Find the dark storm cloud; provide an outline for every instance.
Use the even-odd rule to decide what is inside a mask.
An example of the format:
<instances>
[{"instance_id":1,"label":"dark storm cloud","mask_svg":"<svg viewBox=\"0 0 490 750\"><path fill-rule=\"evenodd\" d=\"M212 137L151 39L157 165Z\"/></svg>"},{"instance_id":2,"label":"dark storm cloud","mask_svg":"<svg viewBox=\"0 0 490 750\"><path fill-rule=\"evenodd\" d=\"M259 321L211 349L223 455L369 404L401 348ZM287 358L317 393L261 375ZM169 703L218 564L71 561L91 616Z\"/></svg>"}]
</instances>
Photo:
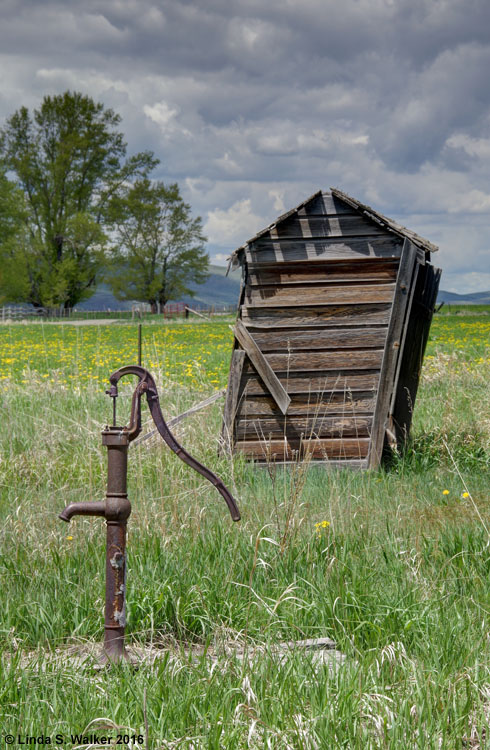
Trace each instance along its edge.
<instances>
[{"instance_id":1,"label":"dark storm cloud","mask_svg":"<svg viewBox=\"0 0 490 750\"><path fill-rule=\"evenodd\" d=\"M490 64L490 4L485 0L300 0L222 0L184 1L118 0L52 1L4 0L0 10L0 60L3 72L0 94L0 114L4 117L22 105L36 106L45 94L71 89L82 90L121 113L130 151L152 148L161 159L159 178L178 179L196 211L204 217L212 245L221 252L241 242L267 222L315 190L334 183L444 245L447 271L460 274L459 249L469 215L483 218L473 224L465 252L482 285L490 288L486 218L490 207L490 95L488 75Z\"/></svg>"},{"instance_id":2,"label":"dark storm cloud","mask_svg":"<svg viewBox=\"0 0 490 750\"><path fill-rule=\"evenodd\" d=\"M488 132L490 47L474 43L443 51L421 74L411 76L403 93L397 102L390 120L390 129L388 133L382 126L377 125L380 155L398 168L415 170L424 162L438 157L451 134L460 131L474 133Z\"/></svg>"}]
</instances>

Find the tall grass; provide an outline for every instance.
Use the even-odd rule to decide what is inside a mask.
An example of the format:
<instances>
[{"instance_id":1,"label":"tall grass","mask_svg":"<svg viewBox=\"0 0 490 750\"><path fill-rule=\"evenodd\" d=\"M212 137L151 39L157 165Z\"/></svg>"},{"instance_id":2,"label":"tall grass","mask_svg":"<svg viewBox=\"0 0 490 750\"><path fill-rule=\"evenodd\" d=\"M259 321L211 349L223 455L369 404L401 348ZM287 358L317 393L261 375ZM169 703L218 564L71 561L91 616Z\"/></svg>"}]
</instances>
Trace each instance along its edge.
<instances>
[{"instance_id":1,"label":"tall grass","mask_svg":"<svg viewBox=\"0 0 490 750\"><path fill-rule=\"evenodd\" d=\"M70 748L70 734L91 731L142 735L153 748L456 748L485 746L490 708L490 548L488 363L468 368L459 365L489 356L485 348L470 342L457 350L433 341L415 411L412 443L405 454L394 457L390 466L375 472L327 472L316 466L255 469L241 460L217 455L220 403L178 425L182 442L233 487L240 504L243 522L234 525L219 494L156 440L130 450L129 491L134 510L129 522L128 641L144 655L138 670L128 664L97 671L91 658L82 663L73 656L90 652L101 639L103 618L104 525L100 518L77 518L67 527L56 516L69 501L99 499L105 491L105 456L100 443L100 428L111 414L103 383L68 389L37 381L32 385L11 379L2 394L3 429L0 438L0 735L64 734ZM316 663L311 655L299 650L278 657L278 642L330 636L347 658L334 668ZM177 413L201 398L190 388L162 378L166 414ZM130 403L122 397L121 417Z\"/></svg>"}]
</instances>

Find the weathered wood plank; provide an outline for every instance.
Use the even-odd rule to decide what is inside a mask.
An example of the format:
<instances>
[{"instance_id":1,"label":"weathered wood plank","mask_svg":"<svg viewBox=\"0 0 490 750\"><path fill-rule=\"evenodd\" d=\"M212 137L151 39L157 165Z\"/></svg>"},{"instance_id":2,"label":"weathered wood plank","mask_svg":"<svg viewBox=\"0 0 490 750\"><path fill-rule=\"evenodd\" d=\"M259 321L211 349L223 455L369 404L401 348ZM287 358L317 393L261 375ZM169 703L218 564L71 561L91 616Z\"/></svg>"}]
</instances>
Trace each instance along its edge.
<instances>
[{"instance_id":1,"label":"weathered wood plank","mask_svg":"<svg viewBox=\"0 0 490 750\"><path fill-rule=\"evenodd\" d=\"M275 224L275 232L279 238L286 237L303 237L307 238L316 237L368 236L379 235L385 236L389 233L378 224L369 220L363 216L355 213L347 214L313 215L303 216L296 213Z\"/></svg>"},{"instance_id":2,"label":"weathered wood plank","mask_svg":"<svg viewBox=\"0 0 490 750\"><path fill-rule=\"evenodd\" d=\"M252 336L263 353L277 351L295 351L302 350L358 348L383 347L385 342L387 327L372 328L362 327L350 329L333 329L297 330L271 329L267 331L253 331Z\"/></svg>"},{"instance_id":3,"label":"weathered wood plank","mask_svg":"<svg viewBox=\"0 0 490 750\"><path fill-rule=\"evenodd\" d=\"M264 356L248 331L240 320L237 320L234 329L235 335L240 344L246 352L249 359L267 387L278 405L283 414L285 414L290 403L290 399L274 372L271 365Z\"/></svg>"},{"instance_id":4,"label":"weathered wood plank","mask_svg":"<svg viewBox=\"0 0 490 750\"><path fill-rule=\"evenodd\" d=\"M320 374L317 372L291 373L287 375L279 375L279 380L293 400L293 394L302 394L308 398L315 399L322 398L322 394L334 393L340 395L342 399L352 391L354 399L356 391L375 391L378 385L379 377L379 370L367 371L360 371L344 370L331 373ZM246 389L247 399L253 395L268 395L268 390L259 377L255 374L248 374L244 373L241 388Z\"/></svg>"},{"instance_id":5,"label":"weathered wood plank","mask_svg":"<svg viewBox=\"0 0 490 750\"><path fill-rule=\"evenodd\" d=\"M334 197L339 198L349 205L355 210L371 221L377 223L381 226L412 242L417 249L417 257L422 266L425 261L424 255L426 251L435 252L439 248L422 237L391 219L376 211L371 207L357 200L337 189L332 188L332 193Z\"/></svg>"},{"instance_id":6,"label":"weathered wood plank","mask_svg":"<svg viewBox=\"0 0 490 750\"><path fill-rule=\"evenodd\" d=\"M325 460L321 458L311 458L308 465L315 467L321 467L323 471L337 471L341 470L358 471L367 469L367 459L351 459L329 460ZM265 471L267 467L267 462L254 459L254 467ZM284 460L280 462L280 466L293 466L297 465L297 460Z\"/></svg>"},{"instance_id":7,"label":"weathered wood plank","mask_svg":"<svg viewBox=\"0 0 490 750\"><path fill-rule=\"evenodd\" d=\"M370 283L361 286L351 285L287 286L278 286L246 287L245 304L254 307L296 307L347 304L351 303L362 304L392 302L395 284L387 282L383 284Z\"/></svg>"},{"instance_id":8,"label":"weathered wood plank","mask_svg":"<svg viewBox=\"0 0 490 750\"><path fill-rule=\"evenodd\" d=\"M331 370L351 369L353 370L376 369L381 366L383 355L383 349L372 349L368 350L350 350L318 352L305 352L288 354L270 353L262 355L274 372L287 372L291 373L300 371ZM246 360L243 371L247 374L254 371L255 364ZM263 378L262 373L257 370L258 374Z\"/></svg>"},{"instance_id":9,"label":"weathered wood plank","mask_svg":"<svg viewBox=\"0 0 490 750\"><path fill-rule=\"evenodd\" d=\"M243 418L238 418L235 427L235 433L238 440L269 439L279 439L284 436L289 440L300 439L323 438L368 437L371 431L372 417L355 417L349 416L323 417L293 417L289 416Z\"/></svg>"},{"instance_id":10,"label":"weathered wood plank","mask_svg":"<svg viewBox=\"0 0 490 750\"><path fill-rule=\"evenodd\" d=\"M288 409L288 417L293 416L344 415L373 414L375 406L375 391L363 391L361 392L327 392L300 394L293 394ZM251 417L281 415L280 411L272 398L265 396L254 396L247 390L248 381L242 388L242 396L236 418L247 418Z\"/></svg>"},{"instance_id":11,"label":"weathered wood plank","mask_svg":"<svg viewBox=\"0 0 490 750\"><path fill-rule=\"evenodd\" d=\"M323 282L328 283L348 282L361 283L368 281L396 281L398 259L379 259L369 260L361 259L348 262L328 261L316 261L266 265L252 264L248 267L248 282L253 286L258 286L270 284L303 284Z\"/></svg>"},{"instance_id":12,"label":"weathered wood plank","mask_svg":"<svg viewBox=\"0 0 490 750\"><path fill-rule=\"evenodd\" d=\"M349 205L340 199L335 197L330 192L324 192L314 196L302 207L297 211L301 215L315 214L319 215L324 214L352 214L353 210L352 206Z\"/></svg>"},{"instance_id":13,"label":"weathered wood plank","mask_svg":"<svg viewBox=\"0 0 490 750\"><path fill-rule=\"evenodd\" d=\"M423 271L425 264L423 266L416 262L414 266L411 283L408 292L409 297L406 303L405 314L400 336L400 345L396 360L396 364L391 389L389 415L391 414L391 408L397 388L402 360L405 347L408 327L415 293L417 288L417 284L419 273ZM385 444L387 439L392 448L395 447L396 441L395 435L390 424L390 419L388 415L388 420L386 426L386 433ZM410 345L413 346L413 340Z\"/></svg>"},{"instance_id":14,"label":"weathered wood plank","mask_svg":"<svg viewBox=\"0 0 490 750\"><path fill-rule=\"evenodd\" d=\"M395 295L381 370L371 443L368 461L370 469L378 466L381 460L386 426L388 419L390 402L393 390L397 360L400 353L400 344L406 312L410 298L411 286L417 260L417 248L411 241L405 240L397 278Z\"/></svg>"},{"instance_id":15,"label":"weathered wood plank","mask_svg":"<svg viewBox=\"0 0 490 750\"><path fill-rule=\"evenodd\" d=\"M361 459L367 456L370 440L369 438L357 438L333 439L289 440L255 440L237 441L235 445L235 451L243 453L258 460L284 461L307 456L323 460L336 459Z\"/></svg>"},{"instance_id":16,"label":"weathered wood plank","mask_svg":"<svg viewBox=\"0 0 490 750\"><path fill-rule=\"evenodd\" d=\"M274 241L270 239L259 239L247 246L245 251L246 261L252 263L292 262L318 260L345 260L365 258L399 258L401 254L402 242L397 238L386 238L382 236L356 238L352 237L341 239L295 239L291 240L283 239Z\"/></svg>"},{"instance_id":17,"label":"weathered wood plank","mask_svg":"<svg viewBox=\"0 0 490 750\"><path fill-rule=\"evenodd\" d=\"M242 318L248 329L264 329L284 327L289 328L297 326L302 328L309 327L321 327L388 325L392 308L388 302L379 304L363 304L337 305L318 307L307 307L301 310L294 308L242 308L241 312Z\"/></svg>"},{"instance_id":18,"label":"weathered wood plank","mask_svg":"<svg viewBox=\"0 0 490 750\"><path fill-rule=\"evenodd\" d=\"M223 418L221 437L221 445L225 452L230 454L232 450L234 427L234 422L238 404L239 393L245 355L245 351L239 349L235 349L232 354L230 366Z\"/></svg>"},{"instance_id":19,"label":"weathered wood plank","mask_svg":"<svg viewBox=\"0 0 490 750\"><path fill-rule=\"evenodd\" d=\"M422 366L425 349L427 343L434 306L436 302L441 270L427 263L424 267L420 265L417 279L414 300L406 329L406 341L410 343L404 347L400 362L397 386L392 398L391 408L393 429L399 446L404 444L409 434Z\"/></svg>"}]
</instances>

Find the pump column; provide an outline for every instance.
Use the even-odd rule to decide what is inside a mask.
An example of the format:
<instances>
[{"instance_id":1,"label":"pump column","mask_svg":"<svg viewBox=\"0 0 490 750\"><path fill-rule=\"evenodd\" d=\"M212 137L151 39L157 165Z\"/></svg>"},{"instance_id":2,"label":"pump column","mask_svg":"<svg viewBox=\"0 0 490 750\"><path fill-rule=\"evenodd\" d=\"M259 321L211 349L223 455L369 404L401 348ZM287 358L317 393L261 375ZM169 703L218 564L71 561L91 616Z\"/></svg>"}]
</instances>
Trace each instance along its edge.
<instances>
[{"instance_id":1,"label":"pump column","mask_svg":"<svg viewBox=\"0 0 490 750\"><path fill-rule=\"evenodd\" d=\"M102 443L108 449L108 468L105 518L107 530L106 545L106 583L105 616L104 657L105 661L117 662L127 658L124 645L126 619L125 608L126 566L126 524L131 512L131 506L127 496L127 458L129 441L127 429L119 427L106 427L102 433Z\"/></svg>"}]
</instances>

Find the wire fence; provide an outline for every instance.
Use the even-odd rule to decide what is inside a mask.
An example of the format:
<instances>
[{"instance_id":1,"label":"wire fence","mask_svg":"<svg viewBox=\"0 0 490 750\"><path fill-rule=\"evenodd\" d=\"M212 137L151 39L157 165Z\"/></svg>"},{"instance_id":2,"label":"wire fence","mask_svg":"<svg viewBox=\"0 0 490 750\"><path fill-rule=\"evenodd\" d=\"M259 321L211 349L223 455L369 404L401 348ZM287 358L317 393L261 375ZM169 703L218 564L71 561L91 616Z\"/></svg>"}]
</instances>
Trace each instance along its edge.
<instances>
[{"instance_id":1,"label":"wire fence","mask_svg":"<svg viewBox=\"0 0 490 750\"><path fill-rule=\"evenodd\" d=\"M237 305L196 305L190 306L182 302L166 303L159 313L152 314L150 306L146 304L134 304L130 310L113 310L109 308L101 310L82 310L75 308L52 308L36 307L25 305L8 305L0 307L0 320L4 323L25 320L59 320L63 319L84 320L107 318L129 320L148 318L152 319L159 318L167 319L196 317L192 314L202 317L215 317L213 316L236 314Z\"/></svg>"}]
</instances>

